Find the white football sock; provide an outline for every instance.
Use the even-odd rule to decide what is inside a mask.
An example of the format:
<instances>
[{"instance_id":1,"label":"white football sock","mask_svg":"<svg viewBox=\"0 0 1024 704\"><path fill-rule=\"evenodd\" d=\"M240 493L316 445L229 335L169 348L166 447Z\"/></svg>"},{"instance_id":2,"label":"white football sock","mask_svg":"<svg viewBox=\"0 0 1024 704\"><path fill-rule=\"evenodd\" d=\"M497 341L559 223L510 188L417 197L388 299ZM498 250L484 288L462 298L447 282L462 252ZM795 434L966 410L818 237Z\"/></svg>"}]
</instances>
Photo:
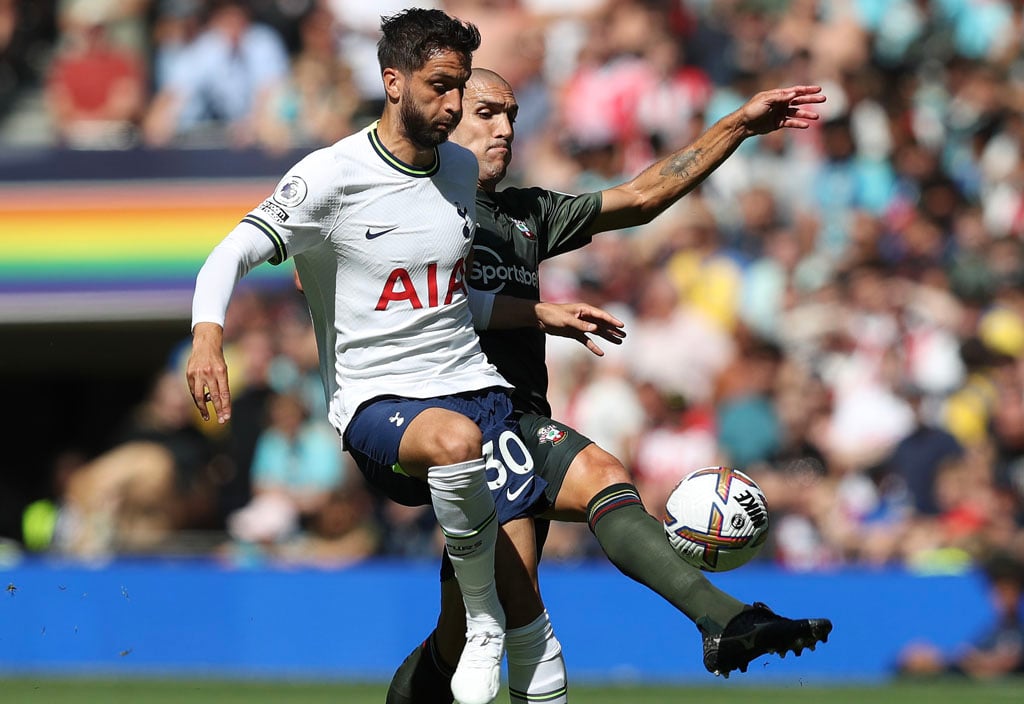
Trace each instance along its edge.
<instances>
[{"instance_id":1,"label":"white football sock","mask_svg":"<svg viewBox=\"0 0 1024 704\"><path fill-rule=\"evenodd\" d=\"M462 593L467 617L467 642L451 681L451 693L459 704L490 704L498 694L504 643L505 616L497 595L494 579L494 555L498 524L494 503L486 482L483 458L469 462L429 468L427 478L432 497L435 514L445 536L446 548Z\"/></svg>"},{"instance_id":2,"label":"white football sock","mask_svg":"<svg viewBox=\"0 0 1024 704\"><path fill-rule=\"evenodd\" d=\"M539 617L525 627L507 630L505 646L507 655L510 699L513 704L526 704L537 702L548 704L563 704L567 702L567 676L560 644L554 634L546 609Z\"/></svg>"},{"instance_id":3,"label":"white football sock","mask_svg":"<svg viewBox=\"0 0 1024 704\"><path fill-rule=\"evenodd\" d=\"M446 546L465 602L469 630L483 629L504 632L505 617L496 593L494 578L494 549L498 528L498 524L492 497L486 483L485 463L482 459L451 465L429 467L427 480L432 496L434 512L445 537Z\"/></svg>"}]
</instances>

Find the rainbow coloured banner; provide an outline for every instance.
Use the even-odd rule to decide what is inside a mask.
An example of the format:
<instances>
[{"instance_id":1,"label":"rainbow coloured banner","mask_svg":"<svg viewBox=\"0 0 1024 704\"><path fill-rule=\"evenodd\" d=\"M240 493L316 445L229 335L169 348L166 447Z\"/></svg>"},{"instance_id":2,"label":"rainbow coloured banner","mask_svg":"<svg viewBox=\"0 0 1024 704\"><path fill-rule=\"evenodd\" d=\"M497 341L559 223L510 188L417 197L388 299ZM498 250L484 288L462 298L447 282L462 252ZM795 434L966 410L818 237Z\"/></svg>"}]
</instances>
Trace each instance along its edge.
<instances>
[{"instance_id":1,"label":"rainbow coloured banner","mask_svg":"<svg viewBox=\"0 0 1024 704\"><path fill-rule=\"evenodd\" d=\"M274 180L226 181L183 180L177 181L90 184L78 183L0 187L0 309L0 321L34 322L158 318L188 318L195 275L211 250L255 204L273 190ZM260 285L278 285L291 280L292 267L263 265L246 278Z\"/></svg>"}]
</instances>

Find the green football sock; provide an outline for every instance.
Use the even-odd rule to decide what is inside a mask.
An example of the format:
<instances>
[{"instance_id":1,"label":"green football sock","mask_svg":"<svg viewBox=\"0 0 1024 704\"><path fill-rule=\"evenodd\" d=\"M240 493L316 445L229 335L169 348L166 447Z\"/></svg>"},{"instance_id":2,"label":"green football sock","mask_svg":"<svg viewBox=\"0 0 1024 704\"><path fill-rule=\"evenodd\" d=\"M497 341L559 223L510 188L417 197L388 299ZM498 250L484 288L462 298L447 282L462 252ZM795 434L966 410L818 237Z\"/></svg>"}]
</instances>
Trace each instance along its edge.
<instances>
[{"instance_id":1,"label":"green football sock","mask_svg":"<svg viewBox=\"0 0 1024 704\"><path fill-rule=\"evenodd\" d=\"M446 665L441 659L434 642L435 635L433 631L428 638L414 649L398 668L391 681L386 698L386 704L451 704L453 700L450 684L454 669Z\"/></svg>"},{"instance_id":2,"label":"green football sock","mask_svg":"<svg viewBox=\"0 0 1024 704\"><path fill-rule=\"evenodd\" d=\"M626 575L655 591L688 617L704 631L713 634L720 632L732 617L744 610L744 604L711 584L699 569L686 562L669 543L662 524L645 510L635 487L630 484L618 484L604 488L588 504L588 524L610 561Z\"/></svg>"}]
</instances>

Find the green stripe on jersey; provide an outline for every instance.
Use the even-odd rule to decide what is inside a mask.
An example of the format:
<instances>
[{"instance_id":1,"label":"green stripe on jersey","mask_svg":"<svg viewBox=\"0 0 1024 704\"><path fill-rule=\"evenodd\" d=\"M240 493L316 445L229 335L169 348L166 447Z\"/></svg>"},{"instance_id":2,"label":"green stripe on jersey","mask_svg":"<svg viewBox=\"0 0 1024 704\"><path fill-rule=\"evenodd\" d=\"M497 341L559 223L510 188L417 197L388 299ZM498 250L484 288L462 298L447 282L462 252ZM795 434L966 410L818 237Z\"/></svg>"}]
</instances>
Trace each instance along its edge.
<instances>
[{"instance_id":1,"label":"green stripe on jersey","mask_svg":"<svg viewBox=\"0 0 1024 704\"><path fill-rule=\"evenodd\" d=\"M436 146L434 150L434 163L425 169L419 168L406 163L397 158L381 143L376 124L368 132L368 137L375 152L391 167L404 174L415 177L430 177L438 172L440 165L440 158Z\"/></svg>"}]
</instances>

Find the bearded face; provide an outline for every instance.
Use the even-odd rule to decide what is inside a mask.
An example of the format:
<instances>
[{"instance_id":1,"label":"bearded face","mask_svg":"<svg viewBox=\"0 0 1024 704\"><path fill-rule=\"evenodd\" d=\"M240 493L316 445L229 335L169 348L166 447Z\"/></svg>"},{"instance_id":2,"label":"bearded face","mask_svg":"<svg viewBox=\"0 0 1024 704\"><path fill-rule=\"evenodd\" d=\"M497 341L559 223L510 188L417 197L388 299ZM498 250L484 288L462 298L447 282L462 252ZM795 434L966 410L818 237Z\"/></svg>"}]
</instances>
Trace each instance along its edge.
<instances>
[{"instance_id":1,"label":"bearded face","mask_svg":"<svg viewBox=\"0 0 1024 704\"><path fill-rule=\"evenodd\" d=\"M406 85L403 91L402 99L400 103L400 114L407 136L418 148L431 149L446 141L454 125L450 115L445 114L432 119L417 103L410 86Z\"/></svg>"}]
</instances>

